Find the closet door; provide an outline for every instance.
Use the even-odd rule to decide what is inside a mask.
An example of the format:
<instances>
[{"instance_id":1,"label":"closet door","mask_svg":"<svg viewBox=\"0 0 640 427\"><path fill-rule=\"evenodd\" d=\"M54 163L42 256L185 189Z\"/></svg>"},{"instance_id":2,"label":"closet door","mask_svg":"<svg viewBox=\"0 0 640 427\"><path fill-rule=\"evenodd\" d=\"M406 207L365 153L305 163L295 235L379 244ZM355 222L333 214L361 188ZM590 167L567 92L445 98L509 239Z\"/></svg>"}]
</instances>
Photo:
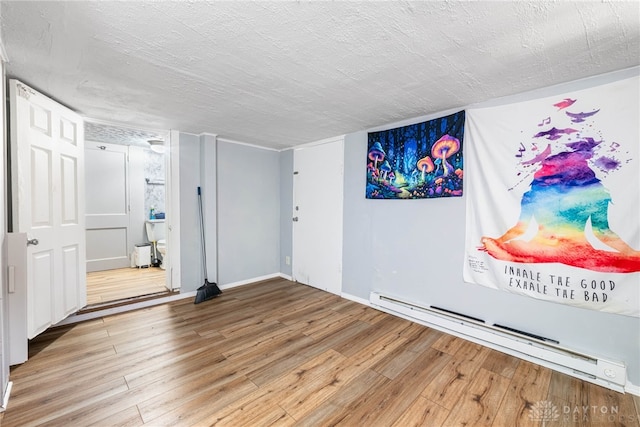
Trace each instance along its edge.
<instances>
[{"instance_id":1,"label":"closet door","mask_svg":"<svg viewBox=\"0 0 640 427\"><path fill-rule=\"evenodd\" d=\"M292 268L294 280L335 294L340 294L342 286L343 193L344 139L340 138L320 144L301 148L294 150L293 264Z\"/></svg>"}]
</instances>

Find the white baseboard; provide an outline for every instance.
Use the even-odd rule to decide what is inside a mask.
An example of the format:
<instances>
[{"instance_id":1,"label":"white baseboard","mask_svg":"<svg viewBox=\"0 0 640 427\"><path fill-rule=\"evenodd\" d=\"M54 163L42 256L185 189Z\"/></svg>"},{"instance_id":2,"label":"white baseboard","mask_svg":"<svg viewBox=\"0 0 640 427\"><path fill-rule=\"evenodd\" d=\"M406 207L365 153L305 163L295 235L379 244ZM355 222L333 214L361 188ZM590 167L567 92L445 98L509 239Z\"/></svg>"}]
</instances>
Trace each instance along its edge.
<instances>
[{"instance_id":1,"label":"white baseboard","mask_svg":"<svg viewBox=\"0 0 640 427\"><path fill-rule=\"evenodd\" d=\"M367 306L371 306L371 304L369 300L346 293L342 292L344 293L341 293L341 297L364 305Z\"/></svg>"},{"instance_id":2,"label":"white baseboard","mask_svg":"<svg viewBox=\"0 0 640 427\"><path fill-rule=\"evenodd\" d=\"M286 280L293 281L293 280L292 276L284 274L285 273L279 273L278 276Z\"/></svg>"},{"instance_id":3,"label":"white baseboard","mask_svg":"<svg viewBox=\"0 0 640 427\"><path fill-rule=\"evenodd\" d=\"M627 392L636 396L640 397L640 386L634 384L627 381L627 382L625 386L625 392Z\"/></svg>"},{"instance_id":4,"label":"white baseboard","mask_svg":"<svg viewBox=\"0 0 640 427\"><path fill-rule=\"evenodd\" d=\"M280 273L274 273L272 274L256 277L250 279L229 283L223 285L217 284L221 290L234 288L235 287L251 284L262 281L280 277L284 276Z\"/></svg>"}]
</instances>

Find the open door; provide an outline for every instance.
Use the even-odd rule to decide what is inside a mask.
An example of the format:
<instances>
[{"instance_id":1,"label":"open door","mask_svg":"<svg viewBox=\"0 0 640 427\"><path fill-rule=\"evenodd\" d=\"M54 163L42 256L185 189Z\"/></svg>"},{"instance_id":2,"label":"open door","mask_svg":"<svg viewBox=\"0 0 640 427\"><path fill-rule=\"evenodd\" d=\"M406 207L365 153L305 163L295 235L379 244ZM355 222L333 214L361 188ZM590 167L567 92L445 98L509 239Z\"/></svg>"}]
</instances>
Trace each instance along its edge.
<instances>
[{"instance_id":1,"label":"open door","mask_svg":"<svg viewBox=\"0 0 640 427\"><path fill-rule=\"evenodd\" d=\"M10 331L24 330L18 323L26 322L26 337L11 337L12 343L17 339L30 339L86 305L86 291L84 185L84 131L82 118L74 112L18 81L11 79L10 84L10 114L11 232L27 234L26 257L26 313L10 317ZM10 305L12 295L8 294Z\"/></svg>"}]
</instances>

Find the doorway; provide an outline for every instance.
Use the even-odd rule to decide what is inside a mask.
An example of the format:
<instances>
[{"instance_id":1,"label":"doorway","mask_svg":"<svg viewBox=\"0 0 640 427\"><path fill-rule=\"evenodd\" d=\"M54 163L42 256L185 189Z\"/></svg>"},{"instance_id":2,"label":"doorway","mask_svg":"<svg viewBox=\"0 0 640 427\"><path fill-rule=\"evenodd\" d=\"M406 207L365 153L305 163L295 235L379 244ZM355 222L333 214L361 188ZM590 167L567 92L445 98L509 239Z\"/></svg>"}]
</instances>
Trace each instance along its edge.
<instances>
[{"instance_id":1,"label":"doorway","mask_svg":"<svg viewBox=\"0 0 640 427\"><path fill-rule=\"evenodd\" d=\"M10 97L9 179L8 198L10 202L8 231L12 237L7 239L7 252L13 257L8 259L10 284L6 293L7 320L12 324L8 337L10 365L22 363L28 359L28 340L74 313L87 310L86 263L86 242L85 139L87 124L78 114L13 78L9 83ZM175 149L174 162L178 161L177 132L171 131L171 138L164 138ZM172 283L174 268L165 272L165 283ZM175 167L171 167L172 177L180 172ZM169 155L165 159L165 170L169 170ZM105 181L110 177L99 174L97 179ZM179 244L174 256L179 260ZM107 134L118 135L117 127L115 133L107 130ZM133 179L130 170L127 178ZM176 139L176 146L170 143Z\"/></svg>"},{"instance_id":2,"label":"doorway","mask_svg":"<svg viewBox=\"0 0 640 427\"><path fill-rule=\"evenodd\" d=\"M151 240L149 233L159 233L164 226L166 200L165 183L167 159L168 154L159 151L157 141L162 141L169 136L114 125L87 121L85 125L85 162L87 269L87 310L126 302L166 295L169 291L161 253ZM151 211L154 217L151 223ZM150 223L154 227L149 230ZM147 141L154 141L153 145Z\"/></svg>"}]
</instances>

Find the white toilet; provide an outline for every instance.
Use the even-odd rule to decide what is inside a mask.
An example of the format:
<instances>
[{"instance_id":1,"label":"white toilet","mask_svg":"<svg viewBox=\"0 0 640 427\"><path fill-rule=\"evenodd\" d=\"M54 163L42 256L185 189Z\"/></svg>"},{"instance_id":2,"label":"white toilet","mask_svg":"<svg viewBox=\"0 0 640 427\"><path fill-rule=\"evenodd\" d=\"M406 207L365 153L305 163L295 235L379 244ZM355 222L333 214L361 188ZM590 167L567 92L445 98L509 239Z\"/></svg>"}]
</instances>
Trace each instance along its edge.
<instances>
[{"instance_id":1,"label":"white toilet","mask_svg":"<svg viewBox=\"0 0 640 427\"><path fill-rule=\"evenodd\" d=\"M155 247L155 248L160 254L163 261L160 266L163 269L167 268L164 261L167 249L166 244L165 223L165 219L156 219L154 220L146 220L146 226L147 238Z\"/></svg>"}]
</instances>

